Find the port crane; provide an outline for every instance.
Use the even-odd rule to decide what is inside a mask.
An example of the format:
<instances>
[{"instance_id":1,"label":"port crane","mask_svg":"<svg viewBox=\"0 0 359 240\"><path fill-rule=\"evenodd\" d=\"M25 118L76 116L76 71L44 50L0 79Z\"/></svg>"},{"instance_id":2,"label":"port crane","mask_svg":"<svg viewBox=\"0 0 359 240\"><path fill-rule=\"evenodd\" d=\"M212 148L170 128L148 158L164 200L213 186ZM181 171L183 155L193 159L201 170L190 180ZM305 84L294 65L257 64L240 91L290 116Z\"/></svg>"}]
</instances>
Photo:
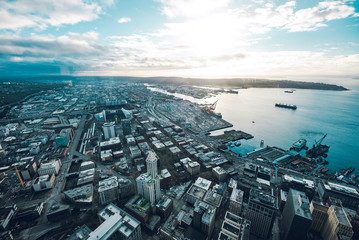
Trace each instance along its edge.
<instances>
[{"instance_id":1,"label":"port crane","mask_svg":"<svg viewBox=\"0 0 359 240\"><path fill-rule=\"evenodd\" d=\"M325 134L317 143L316 140L314 145L313 143L313 147L306 152L306 156L312 158L323 157L327 157L327 153L329 149L329 146L321 144L324 139L326 138L327 134Z\"/></svg>"},{"instance_id":2,"label":"port crane","mask_svg":"<svg viewBox=\"0 0 359 240\"><path fill-rule=\"evenodd\" d=\"M313 143L313 147L321 145L322 141L326 138L327 134L326 134L318 141L320 142L316 142L316 140L314 145Z\"/></svg>"}]
</instances>

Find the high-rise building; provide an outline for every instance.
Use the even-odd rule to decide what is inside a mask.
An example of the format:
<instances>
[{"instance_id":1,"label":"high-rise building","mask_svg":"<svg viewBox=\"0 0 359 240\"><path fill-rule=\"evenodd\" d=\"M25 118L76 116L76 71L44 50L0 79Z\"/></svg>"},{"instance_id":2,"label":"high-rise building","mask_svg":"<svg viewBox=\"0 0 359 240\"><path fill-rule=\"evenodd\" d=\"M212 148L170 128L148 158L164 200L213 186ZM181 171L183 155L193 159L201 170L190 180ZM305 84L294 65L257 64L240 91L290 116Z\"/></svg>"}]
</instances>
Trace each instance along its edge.
<instances>
[{"instance_id":1,"label":"high-rise building","mask_svg":"<svg viewBox=\"0 0 359 240\"><path fill-rule=\"evenodd\" d=\"M146 174L141 174L136 180L137 186L137 190L138 194L142 196L146 199L152 204L153 204L161 198L160 183L159 177L153 178L149 174L145 173Z\"/></svg>"},{"instance_id":2,"label":"high-rise building","mask_svg":"<svg viewBox=\"0 0 359 240\"><path fill-rule=\"evenodd\" d=\"M156 178L158 174L157 165L158 157L154 151L149 151L149 153L146 159L147 171L148 174L151 175L152 178Z\"/></svg>"},{"instance_id":3,"label":"high-rise building","mask_svg":"<svg viewBox=\"0 0 359 240\"><path fill-rule=\"evenodd\" d=\"M104 134L104 136L105 140L109 140L108 139L116 137L115 128L115 126L113 122L109 122L111 123L104 123L102 127Z\"/></svg>"},{"instance_id":4,"label":"high-rise building","mask_svg":"<svg viewBox=\"0 0 359 240\"><path fill-rule=\"evenodd\" d=\"M238 189L233 189L232 193L230 197L229 211L234 214L240 216L242 208L243 198L244 193L242 190Z\"/></svg>"},{"instance_id":5,"label":"high-rise building","mask_svg":"<svg viewBox=\"0 0 359 240\"><path fill-rule=\"evenodd\" d=\"M312 224L310 228L313 231L319 233L321 233L323 227L327 220L328 214L327 216L328 209L329 207L320 203L316 202L312 200L312 201L310 204L310 209L312 217Z\"/></svg>"},{"instance_id":6,"label":"high-rise building","mask_svg":"<svg viewBox=\"0 0 359 240\"><path fill-rule=\"evenodd\" d=\"M128 135L131 134L132 130L131 129L131 121L128 119L123 119L122 122L123 133L124 135Z\"/></svg>"},{"instance_id":7,"label":"high-rise building","mask_svg":"<svg viewBox=\"0 0 359 240\"><path fill-rule=\"evenodd\" d=\"M225 215L225 218L222 224L221 232L220 232L218 240L229 240L233 239L240 240L249 240L250 236L250 221L246 219L239 217L239 216L227 211Z\"/></svg>"},{"instance_id":8,"label":"high-rise building","mask_svg":"<svg viewBox=\"0 0 359 240\"><path fill-rule=\"evenodd\" d=\"M328 202L330 206L327 213L328 213L328 217L326 222L323 227L322 232L322 238L327 240L350 239L353 235L354 234L352 228L352 226L349 221L346 213L343 208L341 201L342 200L330 198Z\"/></svg>"},{"instance_id":9,"label":"high-rise building","mask_svg":"<svg viewBox=\"0 0 359 240\"><path fill-rule=\"evenodd\" d=\"M258 237L266 239L270 236L275 217L278 210L277 198L266 194L255 189L251 189L249 198L248 207L245 213L244 217L251 221L251 227L250 233Z\"/></svg>"},{"instance_id":10,"label":"high-rise building","mask_svg":"<svg viewBox=\"0 0 359 240\"><path fill-rule=\"evenodd\" d=\"M198 200L197 200L194 205L193 226L201 230L203 232L207 234L209 240L210 238L211 240L211 235L214 228L215 219L216 209L215 207L205 203L205 202Z\"/></svg>"},{"instance_id":11,"label":"high-rise building","mask_svg":"<svg viewBox=\"0 0 359 240\"><path fill-rule=\"evenodd\" d=\"M285 239L301 240L306 238L307 233L310 227L312 222L312 218L310 213L309 200L304 193L290 188L284 208L282 216L282 224L281 228L282 232L282 238Z\"/></svg>"},{"instance_id":12,"label":"high-rise building","mask_svg":"<svg viewBox=\"0 0 359 240\"><path fill-rule=\"evenodd\" d=\"M118 200L119 198L119 193L118 182L117 177L113 176L113 177L108 178L99 182L99 186L98 190L100 201L101 204L104 205Z\"/></svg>"}]
</instances>

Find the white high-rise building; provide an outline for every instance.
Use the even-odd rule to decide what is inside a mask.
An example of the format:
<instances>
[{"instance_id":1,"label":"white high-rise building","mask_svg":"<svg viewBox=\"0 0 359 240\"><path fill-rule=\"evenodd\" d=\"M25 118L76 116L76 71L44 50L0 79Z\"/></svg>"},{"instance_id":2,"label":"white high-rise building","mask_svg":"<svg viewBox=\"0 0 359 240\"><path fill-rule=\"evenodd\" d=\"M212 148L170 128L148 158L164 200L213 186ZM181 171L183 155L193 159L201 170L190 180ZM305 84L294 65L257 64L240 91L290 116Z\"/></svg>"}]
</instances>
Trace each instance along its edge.
<instances>
[{"instance_id":1,"label":"white high-rise building","mask_svg":"<svg viewBox=\"0 0 359 240\"><path fill-rule=\"evenodd\" d=\"M153 204L161 198L160 183L157 166L158 157L155 152L151 151L150 151L146 159L147 171L147 173L143 174L142 174L136 179L137 187L137 192L146 199L150 201L151 204Z\"/></svg>"},{"instance_id":2,"label":"white high-rise building","mask_svg":"<svg viewBox=\"0 0 359 240\"><path fill-rule=\"evenodd\" d=\"M157 165L158 157L155 152L151 151L150 151L146 159L147 171L148 174L151 175L152 178L156 178L158 174Z\"/></svg>"},{"instance_id":3,"label":"white high-rise building","mask_svg":"<svg viewBox=\"0 0 359 240\"><path fill-rule=\"evenodd\" d=\"M109 122L111 123L104 123L102 128L104 133L104 138L107 140L111 138L116 137L115 131L115 127L113 122Z\"/></svg>"},{"instance_id":4,"label":"white high-rise building","mask_svg":"<svg viewBox=\"0 0 359 240\"><path fill-rule=\"evenodd\" d=\"M160 183L159 177L153 178L149 174L145 173L146 174L142 174L136 179L137 187L138 194L142 196L146 199L152 204L153 204L161 198Z\"/></svg>"}]
</instances>

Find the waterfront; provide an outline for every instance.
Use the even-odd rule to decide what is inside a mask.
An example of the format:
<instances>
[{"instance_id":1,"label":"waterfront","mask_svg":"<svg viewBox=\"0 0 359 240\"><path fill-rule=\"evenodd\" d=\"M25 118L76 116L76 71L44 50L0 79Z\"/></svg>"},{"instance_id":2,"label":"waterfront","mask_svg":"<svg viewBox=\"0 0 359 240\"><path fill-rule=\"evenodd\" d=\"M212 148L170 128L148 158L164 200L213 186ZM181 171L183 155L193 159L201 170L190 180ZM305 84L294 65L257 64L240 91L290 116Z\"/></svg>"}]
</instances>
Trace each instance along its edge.
<instances>
[{"instance_id":1,"label":"waterfront","mask_svg":"<svg viewBox=\"0 0 359 240\"><path fill-rule=\"evenodd\" d=\"M324 134L328 134L322 143L330 146L328 155L329 167L331 171L335 171L352 166L356 168L356 174L359 170L359 165L357 161L359 158L359 90L343 91L330 91L297 89L294 93L284 93L285 89L238 89L239 94L221 94L215 97L200 100L180 94L172 94L178 97L199 103L209 102L210 103L218 99L216 112L220 112L225 120L233 124L233 128L244 131L253 135L254 139L247 141L241 141L242 145L233 149L238 153L244 154L245 153L259 147L260 141L264 140L264 145L277 146L284 149L289 149L292 144L300 138L304 138L308 141L307 146L311 147L315 141L318 141ZM274 107L275 103L279 103L294 104L299 108L295 110ZM224 132L221 130L213 133Z\"/></svg>"}]
</instances>

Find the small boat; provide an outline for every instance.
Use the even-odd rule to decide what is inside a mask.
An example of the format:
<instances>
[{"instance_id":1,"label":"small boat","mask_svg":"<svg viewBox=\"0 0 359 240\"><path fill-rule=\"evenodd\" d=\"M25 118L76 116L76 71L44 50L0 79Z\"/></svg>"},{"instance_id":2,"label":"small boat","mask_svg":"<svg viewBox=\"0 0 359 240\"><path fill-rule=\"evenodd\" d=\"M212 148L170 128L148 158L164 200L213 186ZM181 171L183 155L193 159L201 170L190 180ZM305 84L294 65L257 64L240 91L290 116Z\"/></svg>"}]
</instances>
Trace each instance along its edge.
<instances>
[{"instance_id":1,"label":"small boat","mask_svg":"<svg viewBox=\"0 0 359 240\"><path fill-rule=\"evenodd\" d=\"M293 93L293 90L285 90L287 91L283 91L286 93Z\"/></svg>"},{"instance_id":2,"label":"small boat","mask_svg":"<svg viewBox=\"0 0 359 240\"><path fill-rule=\"evenodd\" d=\"M255 121L252 121L252 123L255 123Z\"/></svg>"},{"instance_id":3,"label":"small boat","mask_svg":"<svg viewBox=\"0 0 359 240\"><path fill-rule=\"evenodd\" d=\"M235 144L235 146L240 146L241 144L241 142L240 141L236 141Z\"/></svg>"}]
</instances>

